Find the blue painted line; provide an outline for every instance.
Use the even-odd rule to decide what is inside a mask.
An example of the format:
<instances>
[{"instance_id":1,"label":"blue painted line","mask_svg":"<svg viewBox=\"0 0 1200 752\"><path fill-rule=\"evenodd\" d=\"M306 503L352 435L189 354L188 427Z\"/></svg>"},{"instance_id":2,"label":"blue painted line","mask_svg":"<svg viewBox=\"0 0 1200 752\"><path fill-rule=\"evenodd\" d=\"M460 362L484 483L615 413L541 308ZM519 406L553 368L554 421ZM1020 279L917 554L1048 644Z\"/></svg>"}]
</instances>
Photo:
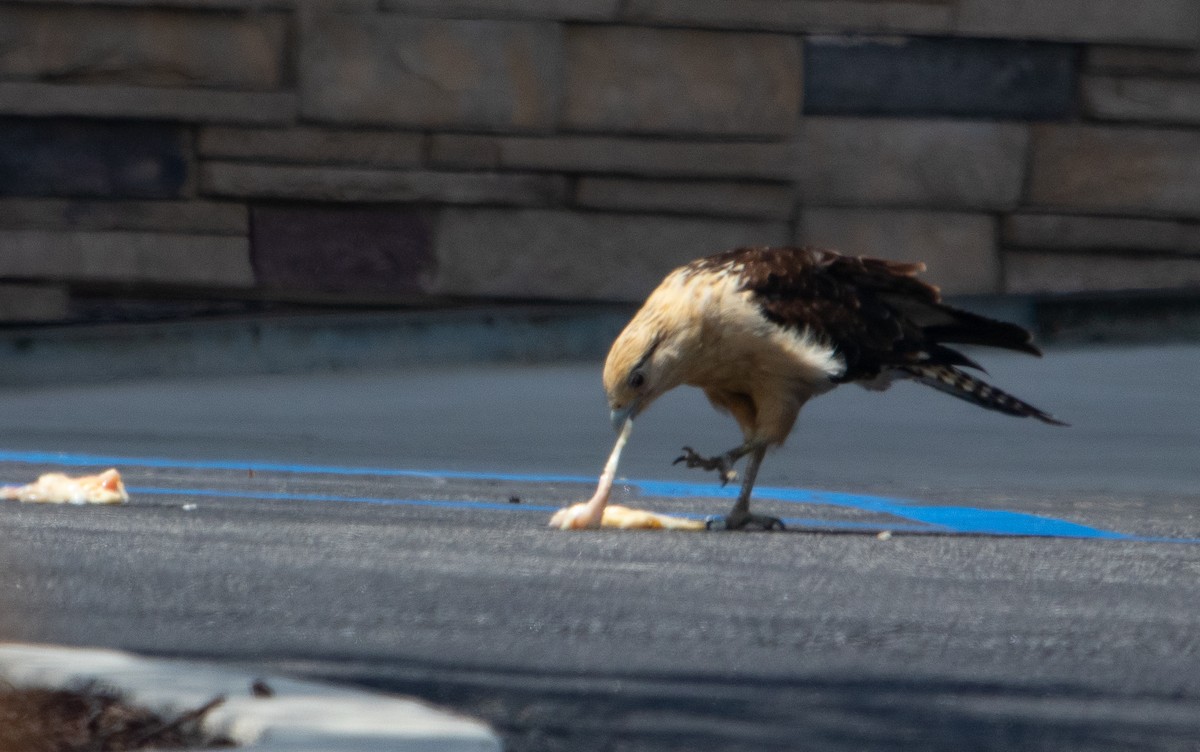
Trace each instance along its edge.
<instances>
[{"instance_id":1,"label":"blue painted line","mask_svg":"<svg viewBox=\"0 0 1200 752\"><path fill-rule=\"evenodd\" d=\"M558 506L515 504L461 500L421 500L372 497L352 497L322 494L303 494L282 492L240 491L155 487L126 487L132 495L151 495L214 498L249 499L313 502L361 503L391 506L412 506L466 510L485 510L551 513L559 510ZM794 528L810 528L876 532L885 529L895 532L929 532L937 530L927 525L888 525L877 522L870 522L813 518L782 518L785 524ZM690 513L675 513L675 516L704 520L708 515Z\"/></svg>"},{"instance_id":2,"label":"blue painted line","mask_svg":"<svg viewBox=\"0 0 1200 752\"><path fill-rule=\"evenodd\" d=\"M0 450L0 461L40 464L57 464L82 467L106 467L118 465L130 465L149 468L274 472L290 474L320 474L346 476L369 476L423 478L434 479L439 478L525 482L595 483L597 478L585 476L512 474L457 471L422 471L387 468L349 467L343 466L220 460L180 460L152 457L125 457L67 453L12 451Z\"/></svg>"},{"instance_id":3,"label":"blue painted line","mask_svg":"<svg viewBox=\"0 0 1200 752\"><path fill-rule=\"evenodd\" d=\"M828 505L890 515L917 524L913 529L945 533L1080 538L1118 540L1144 540L1138 537L1053 518L1018 512L960 506L934 506L903 499L812 490L763 486L755 489L756 498L789 503ZM427 471L323 465L217 460L176 460L164 458L124 457L70 453L11 451L0 450L0 461L89 467L127 465L155 468L270 472L296 474L485 480L524 483L566 483L595 484L595 477L581 476L451 471ZM737 488L721 488L706 484L630 479L621 479L619 483L633 487L643 495L678 498L702 497L734 498ZM519 508L535 511L532 506L496 504L495 508L508 510ZM473 504L472 508L484 508L483 503L446 501L427 504ZM877 528L899 530L900 526L882 522L874 524ZM252 497L239 492L240 497Z\"/></svg>"},{"instance_id":4,"label":"blue painted line","mask_svg":"<svg viewBox=\"0 0 1200 752\"><path fill-rule=\"evenodd\" d=\"M1099 529L1063 520L1018 512L960 506L933 506L902 499L821 491L763 486L755 489L755 497L785 502L834 506L891 515L937 527L947 532L999 535L1039 536L1079 538L1125 539L1132 537L1118 532ZM679 498L701 495L735 498L738 490L730 487L702 491L692 484L652 481L636 481L639 490L649 495Z\"/></svg>"}]
</instances>

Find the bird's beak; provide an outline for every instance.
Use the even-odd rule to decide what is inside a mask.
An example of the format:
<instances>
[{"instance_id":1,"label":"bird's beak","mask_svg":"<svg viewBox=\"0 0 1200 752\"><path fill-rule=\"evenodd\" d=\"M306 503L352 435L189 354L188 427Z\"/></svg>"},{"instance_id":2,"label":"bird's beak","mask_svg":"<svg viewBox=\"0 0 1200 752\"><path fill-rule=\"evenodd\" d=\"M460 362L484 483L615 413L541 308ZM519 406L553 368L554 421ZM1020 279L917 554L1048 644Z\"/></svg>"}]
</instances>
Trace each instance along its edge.
<instances>
[{"instance_id":1,"label":"bird's beak","mask_svg":"<svg viewBox=\"0 0 1200 752\"><path fill-rule=\"evenodd\" d=\"M610 414L611 423L615 431L620 432L626 422L631 420L636 416L641 404L641 399L635 399L627 405L622 408L612 410Z\"/></svg>"}]
</instances>

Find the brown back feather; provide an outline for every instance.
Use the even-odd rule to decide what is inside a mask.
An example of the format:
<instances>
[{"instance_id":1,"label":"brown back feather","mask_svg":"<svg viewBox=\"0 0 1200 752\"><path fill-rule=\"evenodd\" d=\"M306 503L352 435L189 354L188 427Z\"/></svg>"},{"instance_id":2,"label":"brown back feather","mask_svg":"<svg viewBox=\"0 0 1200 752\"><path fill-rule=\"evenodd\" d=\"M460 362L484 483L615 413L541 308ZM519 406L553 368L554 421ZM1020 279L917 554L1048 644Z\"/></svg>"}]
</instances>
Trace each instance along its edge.
<instances>
[{"instance_id":1,"label":"brown back feather","mask_svg":"<svg viewBox=\"0 0 1200 752\"><path fill-rule=\"evenodd\" d=\"M757 247L736 249L693 262L689 267L697 271L727 271L739 273L743 289L752 291L764 316L782 327L808 330L835 347L847 366L840 382L872 378L884 371L918 365L933 365L978 367L972 360L942 343L981 345L1041 354L1031 343L1031 335L1025 329L941 304L939 289L915 277L924 269L924 264L845 256L829 250L791 247Z\"/></svg>"}]
</instances>

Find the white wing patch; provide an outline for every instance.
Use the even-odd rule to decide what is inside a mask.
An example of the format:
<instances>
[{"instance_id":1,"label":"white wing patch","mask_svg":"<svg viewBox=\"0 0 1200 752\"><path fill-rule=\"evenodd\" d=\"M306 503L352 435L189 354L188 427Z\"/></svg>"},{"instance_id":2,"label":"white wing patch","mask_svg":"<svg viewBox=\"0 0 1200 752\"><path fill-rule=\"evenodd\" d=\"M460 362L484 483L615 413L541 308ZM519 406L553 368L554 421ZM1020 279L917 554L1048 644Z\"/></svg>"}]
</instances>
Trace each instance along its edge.
<instances>
[{"instance_id":1,"label":"white wing patch","mask_svg":"<svg viewBox=\"0 0 1200 752\"><path fill-rule=\"evenodd\" d=\"M752 367L761 372L804 384L805 390L813 394L826 391L835 385L830 381L845 372L845 365L832 346L822 342L809 331L798 331L777 325L766 318L754 300L752 291L742 290L737 273L708 272L684 277L673 282L691 287L688 297L698 306L699 319L708 321L705 327L705 351L721 354L711 359L729 368L741 370ZM709 374L721 382L733 374Z\"/></svg>"},{"instance_id":2,"label":"white wing patch","mask_svg":"<svg viewBox=\"0 0 1200 752\"><path fill-rule=\"evenodd\" d=\"M838 355L835 348L818 340L809 329L800 331L778 326L767 320L767 325L773 330L771 337L782 344L793 360L804 370L818 372L827 379L835 379L845 373L845 363Z\"/></svg>"}]
</instances>

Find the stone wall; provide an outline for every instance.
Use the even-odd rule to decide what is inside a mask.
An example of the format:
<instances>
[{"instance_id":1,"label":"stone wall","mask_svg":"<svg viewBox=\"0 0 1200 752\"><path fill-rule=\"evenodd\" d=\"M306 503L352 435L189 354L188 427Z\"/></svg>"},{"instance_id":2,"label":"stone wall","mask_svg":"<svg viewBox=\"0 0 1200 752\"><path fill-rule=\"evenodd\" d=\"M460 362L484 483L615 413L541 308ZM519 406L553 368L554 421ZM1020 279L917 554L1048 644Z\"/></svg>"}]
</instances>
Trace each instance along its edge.
<instances>
[{"instance_id":1,"label":"stone wall","mask_svg":"<svg viewBox=\"0 0 1200 752\"><path fill-rule=\"evenodd\" d=\"M61 319L80 295L412 303L467 299L636 300L679 261L740 244L813 243L854 252L928 261L931 275L951 294L1177 290L1200 286L1200 2L1183 0L0 0L0 319Z\"/></svg>"}]
</instances>

